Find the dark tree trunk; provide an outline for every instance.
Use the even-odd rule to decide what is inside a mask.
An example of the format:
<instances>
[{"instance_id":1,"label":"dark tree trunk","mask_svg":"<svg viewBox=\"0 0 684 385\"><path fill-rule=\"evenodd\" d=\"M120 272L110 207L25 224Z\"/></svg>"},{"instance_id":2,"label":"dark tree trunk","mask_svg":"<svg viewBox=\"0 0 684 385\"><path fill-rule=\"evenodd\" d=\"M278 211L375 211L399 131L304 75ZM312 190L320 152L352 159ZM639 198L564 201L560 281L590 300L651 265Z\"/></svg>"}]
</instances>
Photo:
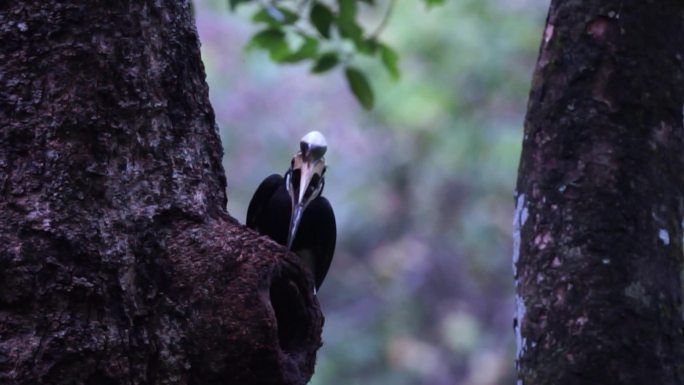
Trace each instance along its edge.
<instances>
[{"instance_id":1,"label":"dark tree trunk","mask_svg":"<svg viewBox=\"0 0 684 385\"><path fill-rule=\"evenodd\" d=\"M555 384L682 384L684 379L684 346L680 274L682 266L682 230L683 144L682 109L684 101L684 3L680 0L643 1L552 0L529 101L516 197L514 263L517 290L516 319L518 384L530 385Z\"/></svg>"},{"instance_id":2,"label":"dark tree trunk","mask_svg":"<svg viewBox=\"0 0 684 385\"><path fill-rule=\"evenodd\" d=\"M221 163L222 149L211 108L190 5L187 1L123 1L101 2L28 0L2 2L0 15L0 384L305 384L312 374L323 320L310 285L295 255L284 255L283 248L241 227L226 212L225 178Z\"/></svg>"}]
</instances>

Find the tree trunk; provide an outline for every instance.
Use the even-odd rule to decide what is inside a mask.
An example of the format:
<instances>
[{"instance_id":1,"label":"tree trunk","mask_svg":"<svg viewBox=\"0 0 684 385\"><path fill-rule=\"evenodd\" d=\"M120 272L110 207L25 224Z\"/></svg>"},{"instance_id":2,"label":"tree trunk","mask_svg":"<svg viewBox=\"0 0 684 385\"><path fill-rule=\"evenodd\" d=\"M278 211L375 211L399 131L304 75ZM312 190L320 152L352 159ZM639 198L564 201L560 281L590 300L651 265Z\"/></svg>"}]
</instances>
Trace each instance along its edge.
<instances>
[{"instance_id":1,"label":"tree trunk","mask_svg":"<svg viewBox=\"0 0 684 385\"><path fill-rule=\"evenodd\" d=\"M221 164L222 148L211 108L190 5L187 1L131 1L101 2L25 0L5 2L0 7L0 239L0 384L304 384L311 378L323 320L309 282L297 258L278 245L244 228L226 214L225 175Z\"/></svg>"},{"instance_id":2,"label":"tree trunk","mask_svg":"<svg viewBox=\"0 0 684 385\"><path fill-rule=\"evenodd\" d=\"M515 327L518 347L517 364L518 384L682 384L684 372L684 344L681 297L683 186L683 147L682 107L684 103L684 4L679 0L648 1L586 0L553 0L546 24L529 101L516 196L514 269L517 290Z\"/></svg>"}]
</instances>

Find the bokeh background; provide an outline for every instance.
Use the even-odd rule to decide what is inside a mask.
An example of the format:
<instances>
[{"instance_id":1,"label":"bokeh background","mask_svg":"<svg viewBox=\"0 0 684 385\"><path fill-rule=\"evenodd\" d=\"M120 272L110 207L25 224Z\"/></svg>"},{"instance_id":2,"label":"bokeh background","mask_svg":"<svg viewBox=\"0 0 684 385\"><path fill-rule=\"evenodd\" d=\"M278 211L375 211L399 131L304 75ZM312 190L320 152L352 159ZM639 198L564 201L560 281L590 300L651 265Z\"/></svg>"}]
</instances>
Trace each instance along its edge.
<instances>
[{"instance_id":1,"label":"bokeh background","mask_svg":"<svg viewBox=\"0 0 684 385\"><path fill-rule=\"evenodd\" d=\"M514 348L512 324L513 288L511 273L511 223L514 191L526 101L548 1L518 0L446 0L445 5L429 9L420 0L397 0L390 19L380 38L400 52L401 79L394 82L376 61L358 63L369 73L376 95L376 108L370 112L362 110L351 94L339 69L323 76L310 75L308 65L276 65L262 52L244 50L250 36L259 29L249 21L254 9L246 6L231 14L225 0L198 0L194 2L210 92L225 150L224 165L228 176L229 212L243 223L250 196L264 177L286 169L302 135L313 129L323 132L329 141L325 194L334 206L338 224L338 244L331 270L318 295L327 319L312 385L439 384L487 385L513 383ZM380 22L387 1L379 1L378 11L362 7L363 21L371 30Z\"/></svg>"}]
</instances>

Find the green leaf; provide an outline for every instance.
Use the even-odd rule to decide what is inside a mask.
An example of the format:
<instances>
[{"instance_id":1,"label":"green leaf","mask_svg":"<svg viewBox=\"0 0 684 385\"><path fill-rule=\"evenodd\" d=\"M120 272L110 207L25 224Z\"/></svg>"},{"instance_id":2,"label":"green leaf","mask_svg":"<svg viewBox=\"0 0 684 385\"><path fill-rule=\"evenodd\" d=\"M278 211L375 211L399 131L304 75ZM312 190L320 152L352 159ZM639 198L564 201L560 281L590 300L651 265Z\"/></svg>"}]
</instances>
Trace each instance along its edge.
<instances>
[{"instance_id":1,"label":"green leaf","mask_svg":"<svg viewBox=\"0 0 684 385\"><path fill-rule=\"evenodd\" d=\"M330 29L331 25L334 20L334 16L331 10L325 5L319 2L315 2L311 9L310 16L311 21L314 26L322 36L326 38L330 38Z\"/></svg>"},{"instance_id":2,"label":"green leaf","mask_svg":"<svg viewBox=\"0 0 684 385\"><path fill-rule=\"evenodd\" d=\"M352 40L357 47L363 42L363 30L357 23L355 19L346 19L338 18L336 21L337 26L341 36Z\"/></svg>"},{"instance_id":3,"label":"green leaf","mask_svg":"<svg viewBox=\"0 0 684 385\"><path fill-rule=\"evenodd\" d=\"M350 21L354 21L356 17L357 8L356 7L356 0L338 0L339 12L338 20L343 20L346 22Z\"/></svg>"},{"instance_id":4,"label":"green leaf","mask_svg":"<svg viewBox=\"0 0 684 385\"><path fill-rule=\"evenodd\" d=\"M297 51L289 55L282 60L282 62L289 63L293 63L301 61L307 59L312 59L316 57L318 49L319 43L317 39L310 37L304 35L304 41Z\"/></svg>"},{"instance_id":5,"label":"green leaf","mask_svg":"<svg viewBox=\"0 0 684 385\"><path fill-rule=\"evenodd\" d=\"M441 5L443 4L445 0L424 0L428 7L429 8L433 7L431 6Z\"/></svg>"},{"instance_id":6,"label":"green leaf","mask_svg":"<svg viewBox=\"0 0 684 385\"><path fill-rule=\"evenodd\" d=\"M341 36L352 40L359 51L364 51L364 45L363 30L361 26L357 23L356 16L357 15L356 0L338 0L339 10L338 17L335 21Z\"/></svg>"},{"instance_id":7,"label":"green leaf","mask_svg":"<svg viewBox=\"0 0 684 385\"><path fill-rule=\"evenodd\" d=\"M355 42L355 46L360 53L370 56L375 54L379 45L375 38L371 38L367 39L361 39L357 42Z\"/></svg>"},{"instance_id":8,"label":"green leaf","mask_svg":"<svg viewBox=\"0 0 684 385\"><path fill-rule=\"evenodd\" d=\"M322 73L327 71L335 67L339 63L339 59L337 53L333 52L328 52L322 54L317 60L311 70L311 72L316 73Z\"/></svg>"},{"instance_id":9,"label":"green leaf","mask_svg":"<svg viewBox=\"0 0 684 385\"><path fill-rule=\"evenodd\" d=\"M353 67L348 67L345 72L346 78L352 92L361 105L366 109L369 110L373 108L374 101L374 97L372 89L365 75L360 71Z\"/></svg>"},{"instance_id":10,"label":"green leaf","mask_svg":"<svg viewBox=\"0 0 684 385\"><path fill-rule=\"evenodd\" d=\"M273 61L280 62L290 54L288 45L285 38L285 34L282 30L275 28L268 28L270 29L263 30L254 35L247 46L249 48L259 48L265 50L269 53L269 56Z\"/></svg>"},{"instance_id":11,"label":"green leaf","mask_svg":"<svg viewBox=\"0 0 684 385\"><path fill-rule=\"evenodd\" d=\"M229 0L229 6L231 11L234 11L239 4L249 2L252 0Z\"/></svg>"},{"instance_id":12,"label":"green leaf","mask_svg":"<svg viewBox=\"0 0 684 385\"><path fill-rule=\"evenodd\" d=\"M295 23L299 17L295 12L281 7L271 6L270 5L265 8L263 8L253 15L252 20L255 22L264 22L271 26L276 28L281 26Z\"/></svg>"},{"instance_id":13,"label":"green leaf","mask_svg":"<svg viewBox=\"0 0 684 385\"><path fill-rule=\"evenodd\" d=\"M400 73L398 65L399 57L397 53L390 47L384 44L380 44L380 53L382 62L387 70L390 74L392 78L396 80L400 78Z\"/></svg>"}]
</instances>

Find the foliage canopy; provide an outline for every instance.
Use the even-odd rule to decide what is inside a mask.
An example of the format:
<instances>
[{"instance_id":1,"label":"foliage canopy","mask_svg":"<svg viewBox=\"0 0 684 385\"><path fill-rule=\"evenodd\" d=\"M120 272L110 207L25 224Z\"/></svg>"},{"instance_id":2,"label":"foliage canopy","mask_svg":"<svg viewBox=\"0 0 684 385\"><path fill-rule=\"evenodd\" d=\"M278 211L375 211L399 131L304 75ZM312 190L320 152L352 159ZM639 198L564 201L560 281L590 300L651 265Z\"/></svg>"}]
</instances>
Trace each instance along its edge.
<instances>
[{"instance_id":1,"label":"foliage canopy","mask_svg":"<svg viewBox=\"0 0 684 385\"><path fill-rule=\"evenodd\" d=\"M260 25L263 29L253 35L247 48L262 49L268 53L271 60L278 63L288 63L311 62L311 73L318 74L325 73L337 67L343 67L350 90L365 109L372 109L374 104L374 94L367 75L355 62L358 55L371 57L384 66L392 78L396 80L400 77L399 56L395 50L381 40L379 36L384 28L394 6L395 0L389 0L385 5L385 12L377 27L372 30L361 25L359 7L380 7L376 0L273 0L267 1L245 0L229 0L230 9L234 10L242 4L251 3L257 4L258 8L252 17L252 22ZM443 0L422 0L428 7L445 2Z\"/></svg>"}]
</instances>

